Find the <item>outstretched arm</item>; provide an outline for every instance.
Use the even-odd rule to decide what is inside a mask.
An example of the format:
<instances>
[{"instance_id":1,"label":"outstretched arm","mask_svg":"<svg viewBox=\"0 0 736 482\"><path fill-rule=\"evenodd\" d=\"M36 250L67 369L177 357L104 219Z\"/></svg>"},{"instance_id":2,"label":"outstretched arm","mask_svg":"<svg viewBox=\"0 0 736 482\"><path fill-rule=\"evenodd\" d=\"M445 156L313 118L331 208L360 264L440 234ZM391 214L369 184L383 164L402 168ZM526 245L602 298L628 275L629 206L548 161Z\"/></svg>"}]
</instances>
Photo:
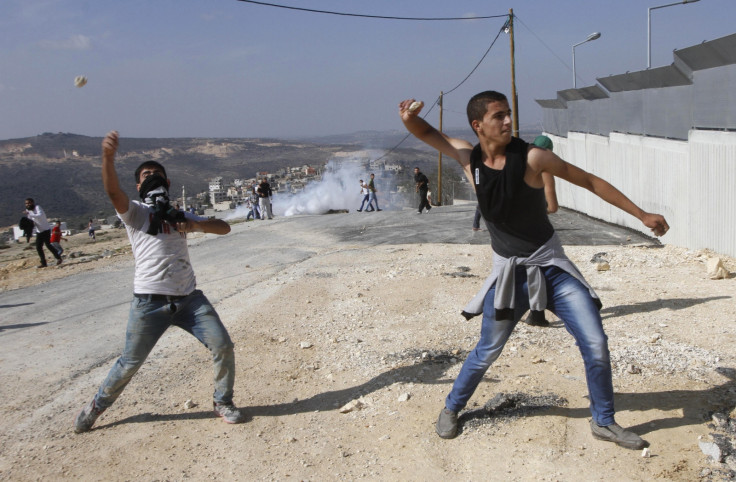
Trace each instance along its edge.
<instances>
[{"instance_id":1,"label":"outstretched arm","mask_svg":"<svg viewBox=\"0 0 736 482\"><path fill-rule=\"evenodd\" d=\"M208 219L199 221L191 219L187 219L186 221L178 222L176 228L179 233L194 232L201 232L220 235L228 234L231 229L230 225L225 221L218 219Z\"/></svg>"},{"instance_id":2,"label":"outstretched arm","mask_svg":"<svg viewBox=\"0 0 736 482\"><path fill-rule=\"evenodd\" d=\"M662 215L646 212L634 203L620 191L606 181L590 173L564 161L550 151L544 151L540 149L534 149L529 152L528 164L532 171L541 174L548 173L566 180L590 191L605 201L619 208L637 218L646 226L651 229L655 236L662 236L669 230L669 226Z\"/></svg>"},{"instance_id":3,"label":"outstretched arm","mask_svg":"<svg viewBox=\"0 0 736 482\"><path fill-rule=\"evenodd\" d=\"M103 140L102 145L102 173L103 187L111 200L116 211L121 214L125 214L129 208L129 198L120 187L118 177L114 166L115 156L118 146L119 136L117 131L110 131Z\"/></svg>"},{"instance_id":4,"label":"outstretched arm","mask_svg":"<svg viewBox=\"0 0 736 482\"><path fill-rule=\"evenodd\" d=\"M422 141L446 155L456 160L460 164L469 180L472 182L472 177L470 171L470 156L473 146L467 141L460 139L452 138L442 133L432 126L419 116L423 106L422 102L417 109L413 110L409 109L415 99L408 99L403 101L399 105L399 114L404 125L409 132Z\"/></svg>"}]
</instances>

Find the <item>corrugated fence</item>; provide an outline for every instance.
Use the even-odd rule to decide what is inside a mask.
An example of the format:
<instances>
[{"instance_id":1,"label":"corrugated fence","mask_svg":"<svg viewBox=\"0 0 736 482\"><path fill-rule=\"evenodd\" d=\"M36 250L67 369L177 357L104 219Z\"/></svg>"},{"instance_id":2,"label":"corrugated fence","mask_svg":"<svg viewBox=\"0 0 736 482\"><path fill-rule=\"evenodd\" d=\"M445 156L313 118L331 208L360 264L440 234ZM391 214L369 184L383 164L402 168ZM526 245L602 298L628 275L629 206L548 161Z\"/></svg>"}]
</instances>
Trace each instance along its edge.
<instances>
[{"instance_id":1,"label":"corrugated fence","mask_svg":"<svg viewBox=\"0 0 736 482\"><path fill-rule=\"evenodd\" d=\"M707 248L736 257L736 133L691 130L687 141L677 141L626 134L611 133L608 137L591 134L569 133L568 138L547 134L553 139L555 153L567 161L605 179L618 188L644 210L664 215L672 229L662 238L662 242L697 249ZM558 179L557 189L560 205L583 212L593 217L651 234L637 219L610 205L588 191Z\"/></svg>"}]
</instances>

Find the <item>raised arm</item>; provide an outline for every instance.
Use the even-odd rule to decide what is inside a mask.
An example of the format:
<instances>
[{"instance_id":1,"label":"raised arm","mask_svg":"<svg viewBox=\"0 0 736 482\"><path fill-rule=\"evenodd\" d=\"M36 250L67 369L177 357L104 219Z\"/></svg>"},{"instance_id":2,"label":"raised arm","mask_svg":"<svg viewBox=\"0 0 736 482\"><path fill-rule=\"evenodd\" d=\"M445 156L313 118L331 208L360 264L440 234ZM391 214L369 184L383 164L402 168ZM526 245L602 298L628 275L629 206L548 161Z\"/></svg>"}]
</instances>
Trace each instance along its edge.
<instances>
[{"instance_id":1,"label":"raised arm","mask_svg":"<svg viewBox=\"0 0 736 482\"><path fill-rule=\"evenodd\" d=\"M470 156L473 146L467 141L460 139L452 138L442 133L432 126L419 116L423 106L421 102L419 107L413 111L408 108L414 103L414 99L408 99L403 101L399 105L399 114L404 125L409 132L422 141L446 155L456 160L461 166L465 172L468 179L472 181L472 177L470 171Z\"/></svg>"},{"instance_id":2,"label":"raised arm","mask_svg":"<svg viewBox=\"0 0 736 482\"><path fill-rule=\"evenodd\" d=\"M538 149L533 149L529 152L528 164L533 174L541 176L545 172L566 180L590 191L605 201L619 208L637 218L646 226L651 229L655 236L662 236L669 230L669 226L662 215L647 212L643 210L617 189L605 180L566 162L550 151Z\"/></svg>"},{"instance_id":3,"label":"raised arm","mask_svg":"<svg viewBox=\"0 0 736 482\"><path fill-rule=\"evenodd\" d=\"M117 131L110 131L103 140L102 145L102 174L103 186L117 213L123 214L127 212L129 208L129 198L120 187L118 177L114 166L115 156L118 146L119 137Z\"/></svg>"}]
</instances>

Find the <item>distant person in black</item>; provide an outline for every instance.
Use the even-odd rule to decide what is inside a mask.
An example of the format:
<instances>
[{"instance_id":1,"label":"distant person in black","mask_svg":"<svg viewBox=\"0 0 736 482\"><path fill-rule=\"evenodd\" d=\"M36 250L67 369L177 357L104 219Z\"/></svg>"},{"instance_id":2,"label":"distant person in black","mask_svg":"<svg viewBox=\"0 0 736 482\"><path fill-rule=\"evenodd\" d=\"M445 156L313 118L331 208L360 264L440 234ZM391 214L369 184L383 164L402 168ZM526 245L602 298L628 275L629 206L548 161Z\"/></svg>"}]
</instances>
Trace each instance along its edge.
<instances>
[{"instance_id":1,"label":"distant person in black","mask_svg":"<svg viewBox=\"0 0 736 482\"><path fill-rule=\"evenodd\" d=\"M26 239L29 244L30 240L33 234L33 230L35 226L34 222L29 218L23 215L19 222L19 229L23 230L23 235Z\"/></svg>"},{"instance_id":2,"label":"distant person in black","mask_svg":"<svg viewBox=\"0 0 736 482\"><path fill-rule=\"evenodd\" d=\"M420 203L418 209L418 214L421 214L425 207L428 213L432 209L429 203L427 197L428 189L428 185L429 179L422 173L421 173L418 167L414 167L414 180L416 184L416 192L419 193L419 197Z\"/></svg>"},{"instance_id":3,"label":"distant person in black","mask_svg":"<svg viewBox=\"0 0 736 482\"><path fill-rule=\"evenodd\" d=\"M259 197L260 208L261 214L262 221L268 217L268 219L273 219L272 209L271 202L272 190L266 178L263 178L261 182L258 186L256 190Z\"/></svg>"}]
</instances>

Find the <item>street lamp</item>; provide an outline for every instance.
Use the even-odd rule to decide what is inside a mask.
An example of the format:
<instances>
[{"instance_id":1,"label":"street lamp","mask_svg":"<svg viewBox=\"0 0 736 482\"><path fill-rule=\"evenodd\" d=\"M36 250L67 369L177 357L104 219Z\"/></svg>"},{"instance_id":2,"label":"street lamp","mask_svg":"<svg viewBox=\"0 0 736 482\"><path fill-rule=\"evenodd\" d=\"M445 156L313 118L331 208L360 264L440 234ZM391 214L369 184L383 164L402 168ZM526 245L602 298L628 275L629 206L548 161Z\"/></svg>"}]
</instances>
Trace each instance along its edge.
<instances>
[{"instance_id":1,"label":"street lamp","mask_svg":"<svg viewBox=\"0 0 736 482\"><path fill-rule=\"evenodd\" d=\"M683 5L689 3L694 3L700 0L682 0L684 1L669 4L652 7L648 8L648 42L647 51L648 53L647 68L651 68L651 11L657 9L679 5Z\"/></svg>"},{"instance_id":2,"label":"street lamp","mask_svg":"<svg viewBox=\"0 0 736 482\"><path fill-rule=\"evenodd\" d=\"M573 45L572 47L573 63L573 85L576 89L576 79L575 56L575 47L580 45L597 39L601 37L601 32L595 32L591 34L583 41Z\"/></svg>"}]
</instances>

